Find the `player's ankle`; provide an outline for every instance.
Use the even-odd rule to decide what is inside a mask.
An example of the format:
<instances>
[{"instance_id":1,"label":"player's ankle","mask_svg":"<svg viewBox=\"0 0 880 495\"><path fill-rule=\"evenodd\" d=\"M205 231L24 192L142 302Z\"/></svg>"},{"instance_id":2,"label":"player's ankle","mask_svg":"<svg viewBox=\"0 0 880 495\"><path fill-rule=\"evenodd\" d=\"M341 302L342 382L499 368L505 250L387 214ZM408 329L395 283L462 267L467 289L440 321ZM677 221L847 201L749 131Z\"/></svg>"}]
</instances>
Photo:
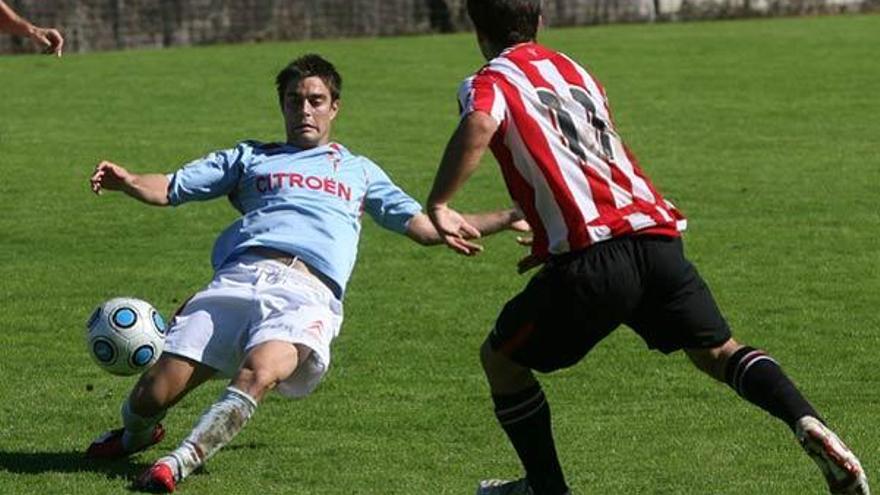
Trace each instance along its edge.
<instances>
[{"instance_id":1,"label":"player's ankle","mask_svg":"<svg viewBox=\"0 0 880 495\"><path fill-rule=\"evenodd\" d=\"M173 452L157 460L154 464L164 464L168 466L171 470L174 476L174 480L178 482L182 480L185 477L183 473L181 461Z\"/></svg>"}]
</instances>

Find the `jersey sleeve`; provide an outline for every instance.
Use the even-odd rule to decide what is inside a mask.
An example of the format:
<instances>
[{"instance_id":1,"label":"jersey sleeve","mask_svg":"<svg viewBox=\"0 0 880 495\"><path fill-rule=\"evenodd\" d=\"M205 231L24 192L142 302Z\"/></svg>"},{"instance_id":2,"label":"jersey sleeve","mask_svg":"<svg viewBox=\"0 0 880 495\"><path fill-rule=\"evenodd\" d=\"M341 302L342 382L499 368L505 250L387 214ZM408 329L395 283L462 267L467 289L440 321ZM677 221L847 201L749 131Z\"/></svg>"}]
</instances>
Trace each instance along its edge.
<instances>
[{"instance_id":1,"label":"jersey sleeve","mask_svg":"<svg viewBox=\"0 0 880 495\"><path fill-rule=\"evenodd\" d=\"M193 161L185 165L177 171L169 175L168 200L171 205L177 205L190 201L198 201L211 199L231 193L236 186L241 174L243 156L246 150L242 144L235 148L213 152L204 157Z\"/></svg>"},{"instance_id":2,"label":"jersey sleeve","mask_svg":"<svg viewBox=\"0 0 880 495\"><path fill-rule=\"evenodd\" d=\"M410 219L422 210L420 204L391 181L388 175L375 164L365 158L368 184L364 202L364 207L367 213L381 226L389 230L402 234L406 232Z\"/></svg>"},{"instance_id":3,"label":"jersey sleeve","mask_svg":"<svg viewBox=\"0 0 880 495\"><path fill-rule=\"evenodd\" d=\"M467 79L461 84L458 95L460 115L462 119L474 111L481 111L490 115L500 124L504 122L507 106L503 94L492 77L484 73L480 73Z\"/></svg>"}]
</instances>

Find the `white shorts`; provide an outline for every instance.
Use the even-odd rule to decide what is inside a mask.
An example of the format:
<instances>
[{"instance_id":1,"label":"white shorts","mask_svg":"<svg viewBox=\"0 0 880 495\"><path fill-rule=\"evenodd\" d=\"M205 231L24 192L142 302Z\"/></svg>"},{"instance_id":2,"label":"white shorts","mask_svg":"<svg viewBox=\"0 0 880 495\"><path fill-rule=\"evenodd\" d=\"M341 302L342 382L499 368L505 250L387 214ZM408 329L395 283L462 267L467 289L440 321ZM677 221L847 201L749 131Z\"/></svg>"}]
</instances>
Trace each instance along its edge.
<instances>
[{"instance_id":1,"label":"white shorts","mask_svg":"<svg viewBox=\"0 0 880 495\"><path fill-rule=\"evenodd\" d=\"M237 372L247 352L256 345L272 340L304 345L313 351L306 361L301 363L290 377L278 385L276 390L286 397L304 397L315 389L328 369L331 360L330 345L339 332L343 318L341 303L323 283L305 273L279 262L257 256L245 255L220 268L209 285L191 298L173 319L166 338L164 351L188 358L218 370L219 377L232 378Z\"/></svg>"}]
</instances>

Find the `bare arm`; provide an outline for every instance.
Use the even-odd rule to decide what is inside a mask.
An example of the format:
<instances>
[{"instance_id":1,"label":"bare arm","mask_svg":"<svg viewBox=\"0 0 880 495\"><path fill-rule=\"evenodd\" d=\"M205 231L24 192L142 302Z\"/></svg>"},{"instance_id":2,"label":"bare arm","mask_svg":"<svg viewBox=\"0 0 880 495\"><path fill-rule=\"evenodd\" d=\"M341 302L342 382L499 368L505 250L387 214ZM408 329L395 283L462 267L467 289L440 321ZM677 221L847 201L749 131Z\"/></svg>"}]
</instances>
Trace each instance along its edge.
<instances>
[{"instance_id":1,"label":"bare arm","mask_svg":"<svg viewBox=\"0 0 880 495\"><path fill-rule=\"evenodd\" d=\"M490 235L505 230L512 230L520 232L529 232L529 226L515 209L507 209L490 212L473 214L467 214L461 215L469 224L478 230L480 236ZM440 244L445 242L427 215L421 213L414 216L409 222L406 234L417 243L427 246ZM477 246L478 251L483 248Z\"/></svg>"},{"instance_id":2,"label":"bare arm","mask_svg":"<svg viewBox=\"0 0 880 495\"><path fill-rule=\"evenodd\" d=\"M466 214L462 215L466 222L467 222L478 230L482 236L488 236L506 230L512 230L522 232L530 231L529 226L520 212L512 208L508 209L482 213Z\"/></svg>"},{"instance_id":3,"label":"bare arm","mask_svg":"<svg viewBox=\"0 0 880 495\"><path fill-rule=\"evenodd\" d=\"M28 36L30 24L16 13L4 2L0 0L0 31L6 32L14 35L23 36Z\"/></svg>"},{"instance_id":4,"label":"bare arm","mask_svg":"<svg viewBox=\"0 0 880 495\"><path fill-rule=\"evenodd\" d=\"M17 14L4 2L0 0L0 31L23 37L27 37L43 49L45 53L53 53L60 57L63 49L64 40L60 32L52 28L44 28L35 26Z\"/></svg>"},{"instance_id":5,"label":"bare arm","mask_svg":"<svg viewBox=\"0 0 880 495\"><path fill-rule=\"evenodd\" d=\"M461 254L468 255L476 254L482 247L466 239L479 238L481 230L469 222L468 218L449 208L448 204L456 193L478 167L481 159L498 127L498 123L488 114L478 111L470 114L462 120L447 145L427 203L427 211L432 223L447 246Z\"/></svg>"},{"instance_id":6,"label":"bare arm","mask_svg":"<svg viewBox=\"0 0 880 495\"><path fill-rule=\"evenodd\" d=\"M121 191L131 197L148 204L158 206L165 206L169 204L167 194L169 182L166 176L162 174L134 174L128 171L124 167L108 161L103 161L96 166L90 181L92 191L100 195L103 190Z\"/></svg>"}]
</instances>

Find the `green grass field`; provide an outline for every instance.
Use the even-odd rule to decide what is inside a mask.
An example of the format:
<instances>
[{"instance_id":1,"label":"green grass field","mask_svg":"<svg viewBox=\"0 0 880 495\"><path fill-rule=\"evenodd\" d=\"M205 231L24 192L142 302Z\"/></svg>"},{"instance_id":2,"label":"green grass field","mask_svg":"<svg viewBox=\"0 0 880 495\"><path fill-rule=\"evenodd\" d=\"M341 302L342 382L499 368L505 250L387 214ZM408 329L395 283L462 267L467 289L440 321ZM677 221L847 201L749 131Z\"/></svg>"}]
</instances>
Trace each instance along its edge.
<instances>
[{"instance_id":1,"label":"green grass field","mask_svg":"<svg viewBox=\"0 0 880 495\"><path fill-rule=\"evenodd\" d=\"M90 361L83 344L84 323L95 304L113 295L140 295L167 314L210 277L209 253L215 235L235 217L225 201L154 210L119 196L93 197L86 181L97 160L110 158L140 172L163 171L243 139L279 140L283 135L273 87L273 75L293 56L316 50L335 62L346 80L336 140L376 161L417 198L425 199L444 143L456 122L456 87L481 61L471 35L190 48L49 57L3 57L0 62L0 243L0 494L125 494L130 478L179 441L224 385L215 381L187 398L166 418L169 435L161 447L124 462L91 464L80 454L96 434L118 423L118 408L134 380L106 375ZM708 281L740 340L769 349L861 458L870 476L880 480L878 295L880 291L880 212L876 197L880 180L878 103L880 15L550 30L541 39L586 63L606 85L622 133L656 183L689 217L688 252ZM508 233L486 240L486 253L468 260L442 248L424 249L366 222L360 256L346 302L346 319L328 378L311 398L293 403L271 395L239 438L181 486L181 493L344 494L468 494L479 478L519 476L518 462L493 417L476 351L501 305L527 282L514 271L521 250ZM556 421L557 445L576 494L825 494L820 474L795 444L785 427L694 370L682 355L652 354L631 331L622 327L578 366L543 379ZM503 207L509 204L494 161L488 159L456 203L465 211Z\"/></svg>"}]
</instances>

